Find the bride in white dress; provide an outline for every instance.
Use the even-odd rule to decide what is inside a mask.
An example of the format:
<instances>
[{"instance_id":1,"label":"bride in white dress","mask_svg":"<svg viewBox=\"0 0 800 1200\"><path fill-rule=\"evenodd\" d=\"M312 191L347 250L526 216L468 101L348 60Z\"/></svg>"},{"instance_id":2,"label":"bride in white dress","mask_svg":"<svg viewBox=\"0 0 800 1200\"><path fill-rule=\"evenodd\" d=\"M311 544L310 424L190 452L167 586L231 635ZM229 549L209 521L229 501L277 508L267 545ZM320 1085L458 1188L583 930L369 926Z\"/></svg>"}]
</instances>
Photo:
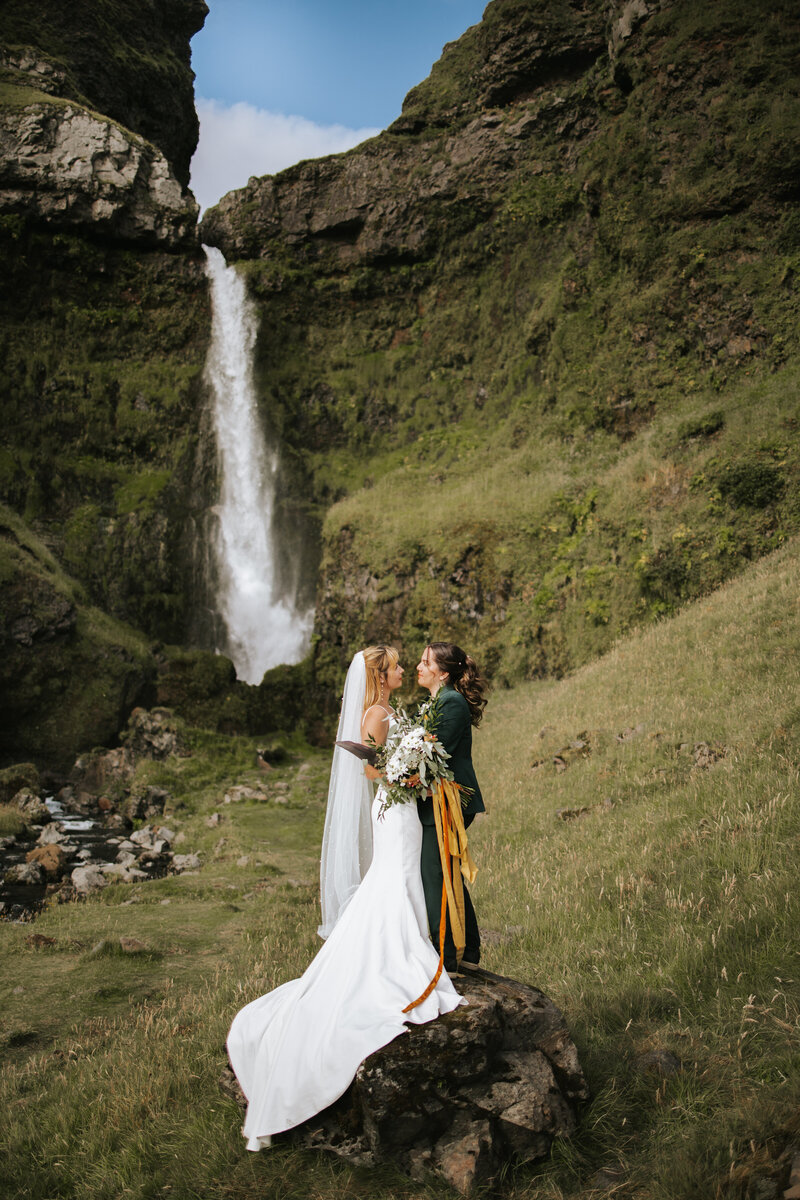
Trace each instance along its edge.
<instances>
[{"instance_id":1,"label":"bride in white dress","mask_svg":"<svg viewBox=\"0 0 800 1200\"><path fill-rule=\"evenodd\" d=\"M301 978L292 980L247 1005L234 1017L227 1043L231 1064L249 1104L243 1130L249 1151L269 1146L271 1135L292 1128L321 1111L343 1094L366 1057L407 1030L407 1023L423 1024L465 1002L444 973L428 997L406 1014L403 1010L424 992L437 970L439 957L430 940L420 869L422 830L415 803L392 805L379 820L381 791L371 801L363 763L345 750L335 749L323 845L321 880L323 920L319 933L328 938ZM393 712L387 703L390 692L400 686L403 672L395 649L381 646L358 652L351 663L344 692L338 739L385 742ZM366 808L371 807L372 863Z\"/></svg>"}]
</instances>

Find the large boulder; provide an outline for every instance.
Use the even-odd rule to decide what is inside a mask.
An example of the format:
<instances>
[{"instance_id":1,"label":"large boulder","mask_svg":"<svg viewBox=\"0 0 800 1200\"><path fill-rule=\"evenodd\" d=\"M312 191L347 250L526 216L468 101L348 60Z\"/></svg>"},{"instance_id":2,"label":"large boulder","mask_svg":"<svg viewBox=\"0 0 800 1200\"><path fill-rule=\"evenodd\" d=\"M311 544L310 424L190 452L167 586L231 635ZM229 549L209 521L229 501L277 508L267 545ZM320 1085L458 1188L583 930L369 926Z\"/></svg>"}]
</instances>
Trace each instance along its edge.
<instances>
[{"instance_id":1,"label":"large boulder","mask_svg":"<svg viewBox=\"0 0 800 1200\"><path fill-rule=\"evenodd\" d=\"M19 810L29 822L41 824L47 824L51 819L51 815L44 801L34 792L30 788L24 787L12 797L11 804Z\"/></svg>"},{"instance_id":2,"label":"large boulder","mask_svg":"<svg viewBox=\"0 0 800 1200\"><path fill-rule=\"evenodd\" d=\"M67 872L68 856L60 845L51 843L38 845L28 852L25 859L29 863L37 863L49 881L60 878Z\"/></svg>"},{"instance_id":3,"label":"large boulder","mask_svg":"<svg viewBox=\"0 0 800 1200\"><path fill-rule=\"evenodd\" d=\"M531 986L479 970L454 982L469 1004L433 1022L412 1028L364 1061L349 1089L335 1104L289 1134L306 1147L330 1150L362 1166L391 1161L417 1180L436 1175L465 1195L494 1182L505 1164L546 1157L555 1137L569 1136L576 1127L578 1107L588 1096L587 1084L561 1012L545 994Z\"/></svg>"},{"instance_id":4,"label":"large boulder","mask_svg":"<svg viewBox=\"0 0 800 1200\"><path fill-rule=\"evenodd\" d=\"M71 873L71 879L72 885L77 895L84 896L105 886L108 882L101 868L95 864L76 868Z\"/></svg>"},{"instance_id":5,"label":"large boulder","mask_svg":"<svg viewBox=\"0 0 800 1200\"><path fill-rule=\"evenodd\" d=\"M182 747L179 726L172 713L168 709L158 708L148 711L142 708L136 708L131 714L126 731L122 735L126 749L136 760L145 759L163 760L174 754L180 754Z\"/></svg>"},{"instance_id":6,"label":"large boulder","mask_svg":"<svg viewBox=\"0 0 800 1200\"><path fill-rule=\"evenodd\" d=\"M6 885L38 886L44 882L45 875L43 867L37 862L32 861L13 865L5 872L4 881Z\"/></svg>"}]
</instances>

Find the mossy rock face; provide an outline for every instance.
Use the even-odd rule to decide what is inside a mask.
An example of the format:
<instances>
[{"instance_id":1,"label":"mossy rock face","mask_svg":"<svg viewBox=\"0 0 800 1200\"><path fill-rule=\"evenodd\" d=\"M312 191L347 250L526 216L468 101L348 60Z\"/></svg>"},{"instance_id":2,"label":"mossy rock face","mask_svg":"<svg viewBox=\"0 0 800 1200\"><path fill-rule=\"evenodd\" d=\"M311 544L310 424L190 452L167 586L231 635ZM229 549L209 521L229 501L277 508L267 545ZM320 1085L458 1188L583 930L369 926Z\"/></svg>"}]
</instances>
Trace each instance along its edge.
<instances>
[{"instance_id":1,"label":"mossy rock face","mask_svg":"<svg viewBox=\"0 0 800 1200\"><path fill-rule=\"evenodd\" d=\"M0 265L4 270L0 299L0 369L6 382L4 403L5 437L0 459L0 496L43 535L71 576L83 583L90 601L114 616L168 642L184 639L192 620L194 529L200 527L214 484L213 457L203 417L205 400L201 380L209 327L208 295L202 257L137 252L74 235L48 235L25 221L0 223Z\"/></svg>"},{"instance_id":2,"label":"mossy rock face","mask_svg":"<svg viewBox=\"0 0 800 1200\"><path fill-rule=\"evenodd\" d=\"M177 647L167 647L160 653L157 683L157 703L173 710L194 727L218 730L228 697L236 692L236 673L232 662L224 656L201 650L183 650Z\"/></svg>"},{"instance_id":3,"label":"mossy rock face","mask_svg":"<svg viewBox=\"0 0 800 1200\"><path fill-rule=\"evenodd\" d=\"M322 713L319 702L315 702L313 688L314 668L311 657L296 665L276 667L266 672L260 685L250 685L238 680L233 663L224 656L201 650L184 650L167 646L160 652L157 683L157 702L169 707L192 726L235 735L257 735L275 732L315 732Z\"/></svg>"},{"instance_id":4,"label":"mossy rock face","mask_svg":"<svg viewBox=\"0 0 800 1200\"><path fill-rule=\"evenodd\" d=\"M146 698L155 676L155 663L142 637L85 603L77 585L61 572L47 550L15 516L2 509L3 523L0 533L0 560L4 581L0 606L0 635L4 649L0 669L0 755L13 760L25 755L43 766L66 771L80 750L114 741L136 701Z\"/></svg>"}]
</instances>

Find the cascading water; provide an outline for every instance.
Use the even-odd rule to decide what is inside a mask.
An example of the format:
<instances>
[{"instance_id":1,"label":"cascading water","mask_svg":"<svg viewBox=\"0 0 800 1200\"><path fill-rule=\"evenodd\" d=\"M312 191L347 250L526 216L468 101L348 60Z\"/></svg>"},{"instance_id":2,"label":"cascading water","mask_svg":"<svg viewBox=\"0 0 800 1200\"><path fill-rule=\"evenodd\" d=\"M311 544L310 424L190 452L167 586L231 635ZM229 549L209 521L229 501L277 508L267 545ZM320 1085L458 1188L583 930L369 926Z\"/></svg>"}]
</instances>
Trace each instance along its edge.
<instances>
[{"instance_id":1,"label":"cascading water","mask_svg":"<svg viewBox=\"0 0 800 1200\"><path fill-rule=\"evenodd\" d=\"M216 604L227 633L226 644L216 647L233 660L239 678L249 683L259 684L265 670L278 664L298 662L308 648L314 611L300 611L296 586L280 587L273 522L277 454L267 447L259 419L252 375L252 354L257 332L257 316L244 282L216 248L204 247L212 300L212 333L205 374L213 397L213 418L221 476L221 491L212 538L217 580Z\"/></svg>"}]
</instances>

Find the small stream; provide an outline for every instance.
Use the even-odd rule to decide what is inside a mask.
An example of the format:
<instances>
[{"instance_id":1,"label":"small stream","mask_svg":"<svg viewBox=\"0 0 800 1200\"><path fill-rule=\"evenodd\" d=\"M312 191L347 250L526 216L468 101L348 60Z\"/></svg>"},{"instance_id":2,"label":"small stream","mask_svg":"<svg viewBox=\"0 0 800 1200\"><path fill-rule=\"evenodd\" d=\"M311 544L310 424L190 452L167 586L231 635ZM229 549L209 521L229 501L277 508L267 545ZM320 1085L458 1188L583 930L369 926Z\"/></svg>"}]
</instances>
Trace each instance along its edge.
<instances>
[{"instance_id":1,"label":"small stream","mask_svg":"<svg viewBox=\"0 0 800 1200\"><path fill-rule=\"evenodd\" d=\"M26 838L0 838L0 920L26 922L35 918L48 895L68 884L72 870L76 867L116 862L122 848L130 846L124 831L109 828L103 820L68 811L59 800L49 795L44 800L52 821L42 825L32 825ZM65 872L60 880L31 883L6 882L6 874L11 867L26 862L27 854L35 847L49 842L58 845L67 856ZM153 877L161 873L154 863L149 874Z\"/></svg>"}]
</instances>

